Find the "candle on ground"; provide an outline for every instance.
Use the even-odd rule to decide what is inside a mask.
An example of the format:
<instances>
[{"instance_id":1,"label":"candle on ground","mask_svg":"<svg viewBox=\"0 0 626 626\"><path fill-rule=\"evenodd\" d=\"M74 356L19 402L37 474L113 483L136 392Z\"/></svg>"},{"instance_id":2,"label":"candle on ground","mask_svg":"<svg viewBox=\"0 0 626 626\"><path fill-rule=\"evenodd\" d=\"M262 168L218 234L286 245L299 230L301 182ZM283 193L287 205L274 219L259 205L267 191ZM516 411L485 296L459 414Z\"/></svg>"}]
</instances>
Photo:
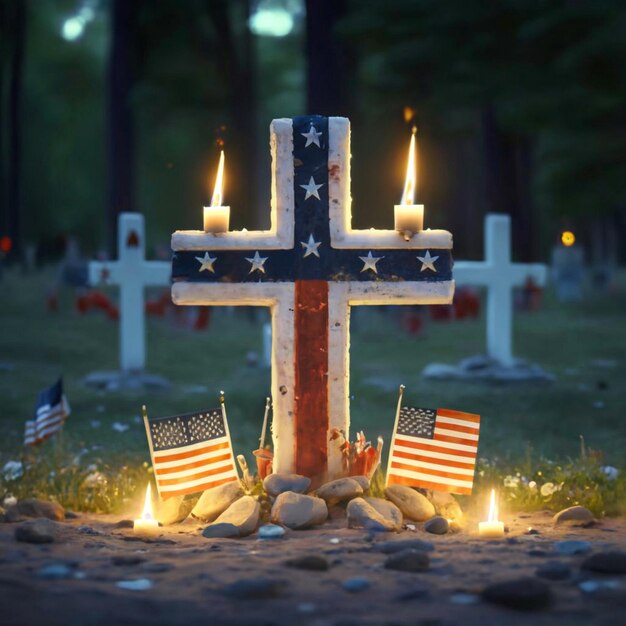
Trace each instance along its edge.
<instances>
[{"instance_id":1,"label":"candle on ground","mask_svg":"<svg viewBox=\"0 0 626 626\"><path fill-rule=\"evenodd\" d=\"M401 204L394 207L394 220L395 230L399 232L408 240L416 233L423 229L424 206L414 204L417 179L416 156L416 129L414 126L411 138L408 157L405 184Z\"/></svg>"},{"instance_id":2,"label":"candle on ground","mask_svg":"<svg viewBox=\"0 0 626 626\"><path fill-rule=\"evenodd\" d=\"M152 512L150 483L148 483L142 515L139 519L134 520L134 525L133 530L135 535L146 537L156 536L159 532L159 528L158 521L153 516Z\"/></svg>"},{"instance_id":3,"label":"candle on ground","mask_svg":"<svg viewBox=\"0 0 626 626\"><path fill-rule=\"evenodd\" d=\"M204 231L215 233L227 232L229 229L230 207L226 206L222 206L223 192L224 162L224 152L221 150L220 157L211 204L209 207L204 207Z\"/></svg>"},{"instance_id":4,"label":"candle on ground","mask_svg":"<svg viewBox=\"0 0 626 626\"><path fill-rule=\"evenodd\" d=\"M487 521L481 522L479 524L479 536L485 538L500 538L504 536L504 523L498 520L498 509L494 489L492 489L490 500L489 512Z\"/></svg>"}]
</instances>

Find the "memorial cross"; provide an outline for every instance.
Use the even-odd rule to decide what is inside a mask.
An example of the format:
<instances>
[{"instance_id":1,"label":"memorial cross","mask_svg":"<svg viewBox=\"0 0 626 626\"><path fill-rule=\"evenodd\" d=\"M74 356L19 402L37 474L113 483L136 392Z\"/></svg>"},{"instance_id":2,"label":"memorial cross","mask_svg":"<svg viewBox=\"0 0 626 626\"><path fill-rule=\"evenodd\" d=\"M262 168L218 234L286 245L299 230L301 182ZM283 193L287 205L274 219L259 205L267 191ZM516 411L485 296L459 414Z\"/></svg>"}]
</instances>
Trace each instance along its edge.
<instances>
[{"instance_id":1,"label":"memorial cross","mask_svg":"<svg viewBox=\"0 0 626 626\"><path fill-rule=\"evenodd\" d=\"M120 291L120 370L128 372L143 371L145 364L145 318L144 287L149 286L169 286L171 282L171 263L166 261L146 261L145 253L144 215L136 213L120 213L118 221L118 251L119 259L115 261L90 261L89 266L89 284L94 285L101 283L119 285Z\"/></svg>"},{"instance_id":2,"label":"memorial cross","mask_svg":"<svg viewBox=\"0 0 626 626\"><path fill-rule=\"evenodd\" d=\"M454 277L457 286L469 285L486 287L488 292L486 318L487 354L505 366L512 366L514 362L512 346L513 286L523 286L528 278L532 278L536 285L545 286L547 270L544 264L516 264L511 262L511 217L503 214L487 214L484 224L485 262L457 261L454 265Z\"/></svg>"},{"instance_id":3,"label":"memorial cross","mask_svg":"<svg viewBox=\"0 0 626 626\"><path fill-rule=\"evenodd\" d=\"M270 306L272 317L272 371L274 472L298 472L320 480L341 474L341 452L329 446L330 429L341 428L348 436L349 420L349 309L356 305L440 304L452 301L452 234L441 230L423 230L407 240L396 230L353 230L351 224L350 167L350 128L348 118L308 116L274 120L270 127L272 162L271 228L267 231L238 231L223 233L178 230L172 235L173 263L173 301L180 305Z\"/></svg>"}]
</instances>

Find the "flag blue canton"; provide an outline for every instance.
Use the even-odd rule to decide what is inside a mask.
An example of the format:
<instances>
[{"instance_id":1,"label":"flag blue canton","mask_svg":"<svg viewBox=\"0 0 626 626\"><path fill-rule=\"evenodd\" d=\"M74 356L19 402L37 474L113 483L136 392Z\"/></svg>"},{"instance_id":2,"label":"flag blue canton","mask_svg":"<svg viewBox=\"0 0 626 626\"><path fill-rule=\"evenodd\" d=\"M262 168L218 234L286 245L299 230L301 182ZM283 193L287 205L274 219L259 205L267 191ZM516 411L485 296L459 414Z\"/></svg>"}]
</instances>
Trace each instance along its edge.
<instances>
[{"instance_id":1,"label":"flag blue canton","mask_svg":"<svg viewBox=\"0 0 626 626\"><path fill-rule=\"evenodd\" d=\"M176 416L148 420L153 448L155 452L166 450L223 437L227 434L221 409L217 408L198 413L192 413Z\"/></svg>"},{"instance_id":2,"label":"flag blue canton","mask_svg":"<svg viewBox=\"0 0 626 626\"><path fill-rule=\"evenodd\" d=\"M70 413L69 405L63 391L63 383L61 377L59 380L50 387L42 391L38 395L34 415L34 419L26 424L24 441L25 445L31 445L42 441L50 437L60 430L65 420Z\"/></svg>"},{"instance_id":3,"label":"flag blue canton","mask_svg":"<svg viewBox=\"0 0 626 626\"><path fill-rule=\"evenodd\" d=\"M423 272L416 250L398 249L375 249L376 271L363 271L365 262L361 259L373 251L366 249L336 249L331 246L329 218L328 118L321 116L302 116L293 119L294 195L294 246L287 250L262 250L259 255L264 259L261 270L251 271L254 251L215 250L211 251L178 251L173 255L172 275L173 281L207 282L292 282L298 280L357 281L382 281L393 282L412 281L435 282L452 280L452 258L450 250L430 249L431 256L437 258L436 272ZM200 259L208 252L214 260L212 271L202 271Z\"/></svg>"},{"instance_id":4,"label":"flag blue canton","mask_svg":"<svg viewBox=\"0 0 626 626\"><path fill-rule=\"evenodd\" d=\"M432 409L428 409L413 407L402 407L400 412L397 431L398 434L406 435L428 439L433 439L436 421L436 411Z\"/></svg>"}]
</instances>

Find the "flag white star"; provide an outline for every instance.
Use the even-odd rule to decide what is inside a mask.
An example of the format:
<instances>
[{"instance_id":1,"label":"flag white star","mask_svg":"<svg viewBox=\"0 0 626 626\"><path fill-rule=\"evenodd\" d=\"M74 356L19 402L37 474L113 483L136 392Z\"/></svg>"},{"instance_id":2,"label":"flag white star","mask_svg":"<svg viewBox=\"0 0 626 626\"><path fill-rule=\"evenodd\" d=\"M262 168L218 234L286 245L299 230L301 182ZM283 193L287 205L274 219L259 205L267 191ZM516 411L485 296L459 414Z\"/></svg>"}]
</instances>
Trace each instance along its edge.
<instances>
[{"instance_id":1,"label":"flag white star","mask_svg":"<svg viewBox=\"0 0 626 626\"><path fill-rule=\"evenodd\" d=\"M322 132L318 132L312 123L310 129L307 133L301 133L302 136L306 138L306 142L305 147L306 148L313 144L318 145L316 146L321 147L319 140L319 138L322 134Z\"/></svg>"},{"instance_id":2,"label":"flag white star","mask_svg":"<svg viewBox=\"0 0 626 626\"><path fill-rule=\"evenodd\" d=\"M216 261L216 257L211 257L209 253L206 251L204 257L194 257L201 265L198 271L201 272L206 270L212 273L216 272L213 267L214 262Z\"/></svg>"},{"instance_id":3,"label":"flag white star","mask_svg":"<svg viewBox=\"0 0 626 626\"><path fill-rule=\"evenodd\" d=\"M360 260L364 263L364 267L360 270L363 272L367 270L371 270L377 274L377 269L376 265L378 261L385 257L373 257L372 253L373 252L369 251L367 257L359 256Z\"/></svg>"},{"instance_id":4,"label":"flag white star","mask_svg":"<svg viewBox=\"0 0 626 626\"><path fill-rule=\"evenodd\" d=\"M264 264L268 257L261 257L258 251L255 251L254 257L250 258L246 257L246 260L251 263L251 268L249 274L257 270L262 273L265 273Z\"/></svg>"},{"instance_id":5,"label":"flag white star","mask_svg":"<svg viewBox=\"0 0 626 626\"><path fill-rule=\"evenodd\" d=\"M322 242L315 242L312 233L309 237L308 242L300 242L302 246L305 250L303 258L305 258L313 254L319 258L320 256L318 249Z\"/></svg>"},{"instance_id":6,"label":"flag white star","mask_svg":"<svg viewBox=\"0 0 626 626\"><path fill-rule=\"evenodd\" d=\"M301 188L305 189L306 193L305 196L305 200L312 196L313 196L320 200L320 197L318 191L324 184L316 184L312 175L308 184L306 185L300 185Z\"/></svg>"},{"instance_id":7,"label":"flag white star","mask_svg":"<svg viewBox=\"0 0 626 626\"><path fill-rule=\"evenodd\" d=\"M434 263L438 260L439 256L431 256L429 250L427 250L425 256L421 257L417 256L418 260L422 262L422 266L420 271L422 272L428 269L434 272L438 272L434 265Z\"/></svg>"}]
</instances>

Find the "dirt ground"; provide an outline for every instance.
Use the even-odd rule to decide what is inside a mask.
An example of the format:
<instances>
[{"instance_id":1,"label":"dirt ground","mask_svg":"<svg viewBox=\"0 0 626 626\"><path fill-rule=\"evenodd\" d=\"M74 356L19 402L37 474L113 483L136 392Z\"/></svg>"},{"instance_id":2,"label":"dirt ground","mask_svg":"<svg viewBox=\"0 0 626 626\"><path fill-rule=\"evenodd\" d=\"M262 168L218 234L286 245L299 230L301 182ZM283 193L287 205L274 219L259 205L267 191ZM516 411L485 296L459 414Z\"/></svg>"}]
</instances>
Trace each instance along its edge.
<instances>
[{"instance_id":1,"label":"dirt ground","mask_svg":"<svg viewBox=\"0 0 626 626\"><path fill-rule=\"evenodd\" d=\"M508 521L509 531L504 540L482 540L469 531L441 536L426 533L420 528L382 536L345 528L345 520L333 520L317 530L290 531L281 539L259 540L256 534L241 540L203 538L195 527L168 527L155 541L136 540L131 529L117 528L118 516L84 516L62 523L60 536L54 543L38 545L15 541L15 524L0 524L0 623L6 625L87 626L142 625L298 624L302 626L345 626L354 624L485 625L547 624L612 626L626 623L626 576L599 574L582 570L579 565L591 554L612 550L626 550L626 519L606 519L589 529L552 529L549 512L518 516ZM505 608L480 599L484 588L499 581L529 577L539 581L536 571L542 564L556 560L570 567L572 573L561 581L543 580L551 588L552 602L548 608L521 610ZM375 547L383 541L401 541L418 538L433 543L428 570L408 573L384 568L387 557ZM284 561L304 555L324 556L330 565L328 571L313 571L288 567ZM557 542L572 539L591 542L587 554L559 555ZM119 588L119 581L150 581L130 584L151 586L141 591ZM351 592L344 585L362 588ZM530 526L539 534L526 534Z\"/></svg>"}]
</instances>

